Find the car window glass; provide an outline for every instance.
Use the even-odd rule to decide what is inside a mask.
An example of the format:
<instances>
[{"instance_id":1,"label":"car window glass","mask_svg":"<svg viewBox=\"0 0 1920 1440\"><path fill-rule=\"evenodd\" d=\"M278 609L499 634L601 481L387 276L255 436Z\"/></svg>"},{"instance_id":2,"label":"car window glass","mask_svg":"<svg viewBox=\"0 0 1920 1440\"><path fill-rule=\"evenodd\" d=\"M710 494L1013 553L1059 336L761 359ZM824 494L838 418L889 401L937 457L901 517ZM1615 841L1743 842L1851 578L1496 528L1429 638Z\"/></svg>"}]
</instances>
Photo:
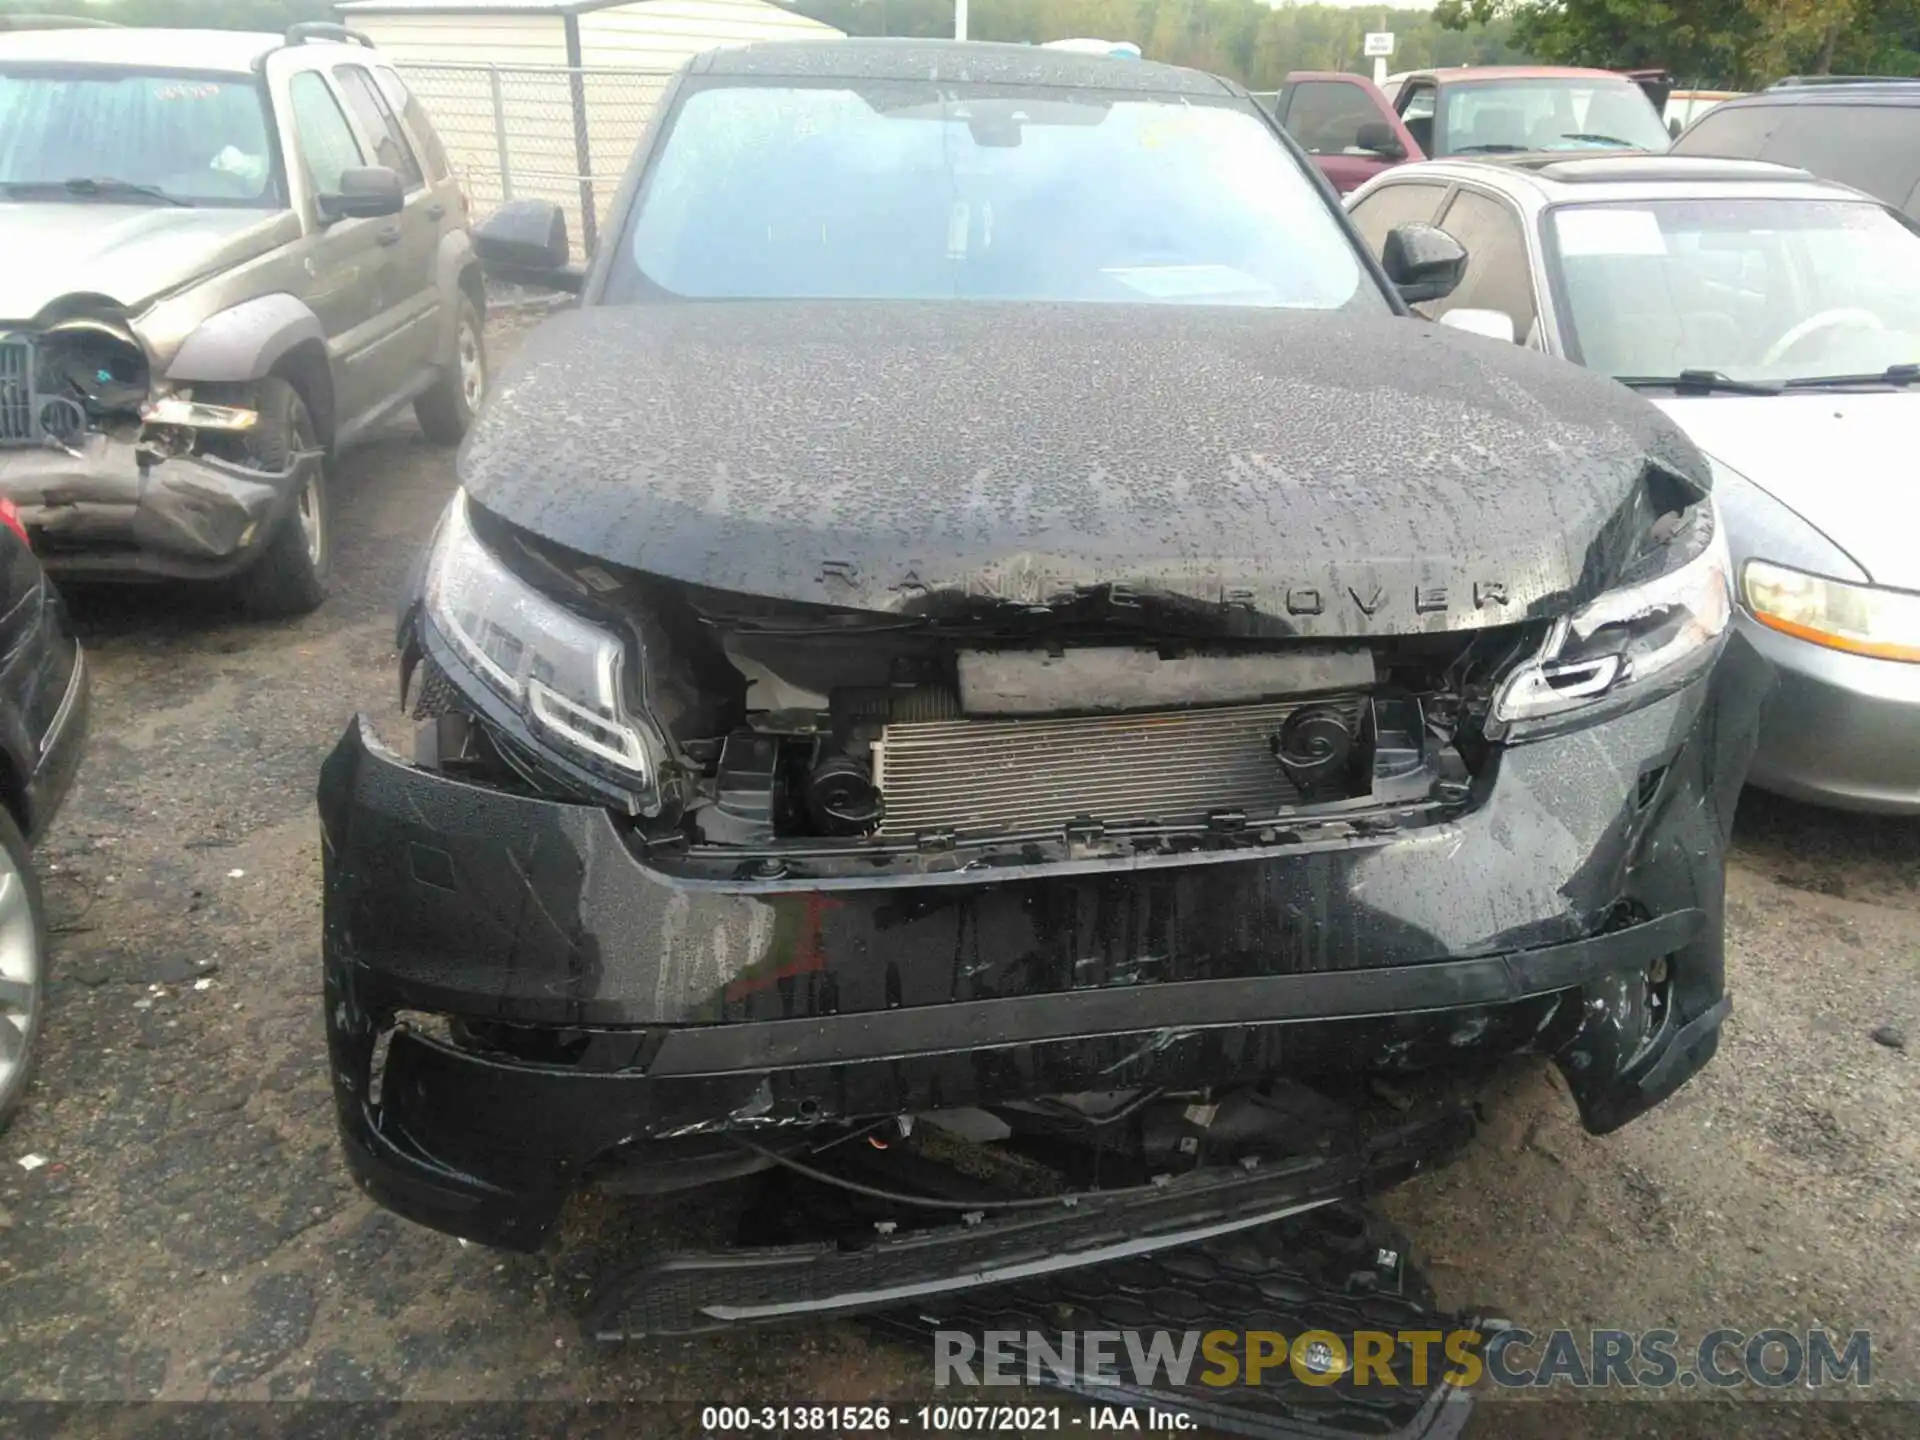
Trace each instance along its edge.
<instances>
[{"instance_id":1,"label":"car window glass","mask_svg":"<svg viewBox=\"0 0 1920 1440\"><path fill-rule=\"evenodd\" d=\"M1386 303L1310 172L1248 105L1128 91L1020 89L916 80L857 85L720 83L694 92L676 109L608 287L615 299L642 299L649 292L713 298L977 299L1243 305L1384 311Z\"/></svg>"},{"instance_id":2,"label":"car window glass","mask_svg":"<svg viewBox=\"0 0 1920 1440\"><path fill-rule=\"evenodd\" d=\"M1414 308L1434 318L1458 308L1490 309L1509 315L1513 321L1516 336L1528 335L1535 317L1527 249L1519 216L1504 204L1473 191L1458 191L1439 224L1468 250L1468 264L1460 285L1444 299Z\"/></svg>"},{"instance_id":3,"label":"car window glass","mask_svg":"<svg viewBox=\"0 0 1920 1440\"><path fill-rule=\"evenodd\" d=\"M1746 105L1718 108L1699 118L1672 147L1672 153L1752 160L1759 158L1767 140L1788 106Z\"/></svg>"},{"instance_id":4,"label":"car window glass","mask_svg":"<svg viewBox=\"0 0 1920 1440\"><path fill-rule=\"evenodd\" d=\"M1618 376L1671 376L1687 369L1715 370L1739 379L1788 380L1835 374L1876 373L1920 356L1920 236L1880 206L1863 200L1690 199L1557 207L1547 225L1572 351L1590 367Z\"/></svg>"},{"instance_id":5,"label":"car window glass","mask_svg":"<svg viewBox=\"0 0 1920 1440\"><path fill-rule=\"evenodd\" d=\"M420 102L396 71L390 67L380 66L375 69L376 80L391 109L402 115L419 145L429 180L437 183L447 178L450 168L444 147Z\"/></svg>"},{"instance_id":6,"label":"car window glass","mask_svg":"<svg viewBox=\"0 0 1920 1440\"><path fill-rule=\"evenodd\" d=\"M1804 168L1822 178L1853 186L1895 206L1904 205L1920 180L1920 106L1878 106L1823 104L1786 107L1760 152L1761 160Z\"/></svg>"},{"instance_id":7,"label":"car window glass","mask_svg":"<svg viewBox=\"0 0 1920 1440\"><path fill-rule=\"evenodd\" d=\"M1384 123L1380 108L1361 86L1331 81L1301 81L1293 87L1286 112L1285 128L1306 151L1315 155L1372 154L1358 145L1360 127Z\"/></svg>"},{"instance_id":8,"label":"car window glass","mask_svg":"<svg viewBox=\"0 0 1920 1440\"><path fill-rule=\"evenodd\" d=\"M1384 185L1372 191L1351 209L1350 215L1370 251L1376 258L1380 256L1388 232L1399 225L1412 222L1432 223L1446 188L1444 184L1417 182L1399 182Z\"/></svg>"},{"instance_id":9,"label":"car window glass","mask_svg":"<svg viewBox=\"0 0 1920 1440\"><path fill-rule=\"evenodd\" d=\"M1403 96L1400 108L1401 117L1408 131L1424 153L1433 154L1433 133L1435 109L1435 86L1421 85Z\"/></svg>"},{"instance_id":10,"label":"car window glass","mask_svg":"<svg viewBox=\"0 0 1920 1440\"><path fill-rule=\"evenodd\" d=\"M144 71L86 64L35 66L0 72L0 185L50 188L61 193L31 196L47 203L90 203L61 189L67 179L109 177L199 206L259 206L279 203L279 188L260 86L254 80L178 71Z\"/></svg>"},{"instance_id":11,"label":"car window glass","mask_svg":"<svg viewBox=\"0 0 1920 1440\"><path fill-rule=\"evenodd\" d=\"M365 133L374 141L377 164L390 168L400 175L407 189L418 189L423 183L422 173L398 121L384 97L376 88L368 71L361 66L336 66L333 74Z\"/></svg>"},{"instance_id":12,"label":"car window glass","mask_svg":"<svg viewBox=\"0 0 1920 1440\"><path fill-rule=\"evenodd\" d=\"M295 128L311 181L318 194L338 193L343 170L366 164L365 158L345 116L323 78L317 72L303 71L292 77L289 88Z\"/></svg>"},{"instance_id":13,"label":"car window glass","mask_svg":"<svg viewBox=\"0 0 1920 1440\"><path fill-rule=\"evenodd\" d=\"M1546 79L1501 81L1450 85L1443 94L1437 132L1441 154L1604 150L1630 147L1657 153L1668 149L1672 137L1643 89L1625 80Z\"/></svg>"}]
</instances>

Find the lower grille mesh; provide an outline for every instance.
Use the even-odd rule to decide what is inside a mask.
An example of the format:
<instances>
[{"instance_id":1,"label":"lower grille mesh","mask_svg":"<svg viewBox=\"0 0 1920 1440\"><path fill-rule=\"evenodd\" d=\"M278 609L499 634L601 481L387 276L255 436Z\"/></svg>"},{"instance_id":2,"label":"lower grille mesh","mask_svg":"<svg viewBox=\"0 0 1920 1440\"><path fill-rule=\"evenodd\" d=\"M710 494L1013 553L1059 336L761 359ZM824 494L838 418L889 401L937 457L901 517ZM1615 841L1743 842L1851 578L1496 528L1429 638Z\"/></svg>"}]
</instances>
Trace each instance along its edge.
<instances>
[{"instance_id":1,"label":"lower grille mesh","mask_svg":"<svg viewBox=\"0 0 1920 1440\"><path fill-rule=\"evenodd\" d=\"M1299 802L1299 794L1274 756L1272 742L1290 715L1309 705L1334 707L1357 734L1363 696L1342 696L1302 701L1083 717L982 721L965 720L888 725L874 746L875 780L886 799L881 834L908 835L924 831L1051 827L1083 816L1110 825L1126 822L1192 823L1221 810L1267 815Z\"/></svg>"}]
</instances>

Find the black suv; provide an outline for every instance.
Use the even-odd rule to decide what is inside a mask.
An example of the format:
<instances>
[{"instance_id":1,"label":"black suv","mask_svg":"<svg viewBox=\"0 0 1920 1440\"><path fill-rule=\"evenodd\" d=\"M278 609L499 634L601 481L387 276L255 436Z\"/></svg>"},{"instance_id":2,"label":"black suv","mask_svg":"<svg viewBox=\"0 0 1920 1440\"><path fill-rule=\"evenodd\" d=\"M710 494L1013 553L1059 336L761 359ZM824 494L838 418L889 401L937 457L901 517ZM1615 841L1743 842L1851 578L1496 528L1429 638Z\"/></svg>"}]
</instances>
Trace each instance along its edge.
<instances>
[{"instance_id":1,"label":"black suv","mask_svg":"<svg viewBox=\"0 0 1920 1440\"><path fill-rule=\"evenodd\" d=\"M1671 153L1767 161L1802 168L1821 178L1852 186L1920 221L1920 79L1869 77L1793 77L1753 95L1723 102L1701 117L1674 142Z\"/></svg>"},{"instance_id":2,"label":"black suv","mask_svg":"<svg viewBox=\"0 0 1920 1440\"><path fill-rule=\"evenodd\" d=\"M529 338L478 420L399 633L416 741L409 759L356 721L323 767L326 1016L346 1152L362 1186L404 1215L491 1244L538 1245L571 1190L590 1182L657 1196L771 1165L839 1189L843 1246L675 1259L623 1328L666 1332L840 1309L1183 1243L1404 1177L1460 1140L1460 1087L1515 1052L1553 1056L1589 1129L1604 1133L1664 1100L1712 1056L1723 1017L1722 858L1766 671L1731 637L1728 567L1704 458L1655 408L1602 376L1410 318L1406 306L1457 284L1466 252L1429 225L1396 228L1376 265L1303 155L1242 89L1189 70L1015 46L843 41L730 49L696 59L666 93L590 271L569 270L560 212L525 201L475 231L482 261L580 295Z\"/></svg>"}]
</instances>

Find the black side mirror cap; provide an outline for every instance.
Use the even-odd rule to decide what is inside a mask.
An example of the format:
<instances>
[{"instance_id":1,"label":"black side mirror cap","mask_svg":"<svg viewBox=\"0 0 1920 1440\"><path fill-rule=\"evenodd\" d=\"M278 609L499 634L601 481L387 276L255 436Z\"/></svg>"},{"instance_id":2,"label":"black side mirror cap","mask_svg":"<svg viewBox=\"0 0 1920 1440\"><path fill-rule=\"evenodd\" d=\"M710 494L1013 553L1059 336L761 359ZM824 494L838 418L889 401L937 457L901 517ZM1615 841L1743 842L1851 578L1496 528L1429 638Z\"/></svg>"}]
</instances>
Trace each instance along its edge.
<instances>
[{"instance_id":1,"label":"black side mirror cap","mask_svg":"<svg viewBox=\"0 0 1920 1440\"><path fill-rule=\"evenodd\" d=\"M379 166L348 167L341 172L338 191L318 195L316 203L322 218L330 222L350 218L376 218L400 213L405 203L404 185L398 173L389 167Z\"/></svg>"},{"instance_id":2,"label":"black side mirror cap","mask_svg":"<svg viewBox=\"0 0 1920 1440\"><path fill-rule=\"evenodd\" d=\"M556 204L545 200L509 200L474 229L472 237L475 252L488 276L502 281L578 294L585 279L584 270L570 264L570 246L565 212Z\"/></svg>"},{"instance_id":3,"label":"black side mirror cap","mask_svg":"<svg viewBox=\"0 0 1920 1440\"><path fill-rule=\"evenodd\" d=\"M1356 132L1355 147L1387 159L1397 160L1404 159L1407 153L1406 148L1386 121L1369 121L1359 125Z\"/></svg>"},{"instance_id":4,"label":"black side mirror cap","mask_svg":"<svg viewBox=\"0 0 1920 1440\"><path fill-rule=\"evenodd\" d=\"M1383 244L1381 262L1387 276L1408 304L1443 299L1454 291L1463 277L1469 258L1467 250L1450 234L1431 224L1409 222L1390 229Z\"/></svg>"}]
</instances>

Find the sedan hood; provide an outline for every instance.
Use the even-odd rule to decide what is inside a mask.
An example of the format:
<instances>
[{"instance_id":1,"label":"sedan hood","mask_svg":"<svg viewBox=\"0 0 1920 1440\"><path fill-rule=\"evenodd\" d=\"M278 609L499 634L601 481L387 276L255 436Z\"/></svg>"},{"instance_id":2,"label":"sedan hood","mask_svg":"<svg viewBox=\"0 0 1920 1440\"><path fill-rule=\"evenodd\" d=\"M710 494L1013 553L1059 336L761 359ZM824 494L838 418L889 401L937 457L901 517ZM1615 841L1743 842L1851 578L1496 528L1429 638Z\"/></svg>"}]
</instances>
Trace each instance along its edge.
<instances>
[{"instance_id":1,"label":"sedan hood","mask_svg":"<svg viewBox=\"0 0 1920 1440\"><path fill-rule=\"evenodd\" d=\"M1705 451L1778 499L1854 558L1873 583L1920 591L1920 471L1915 462L1916 436L1920 436L1920 391L1865 393L1812 392L1773 397L1708 396L1663 399L1657 402Z\"/></svg>"},{"instance_id":2,"label":"sedan hood","mask_svg":"<svg viewBox=\"0 0 1920 1440\"><path fill-rule=\"evenodd\" d=\"M928 614L965 599L1049 606L1099 588L1118 604L1128 589L1264 616L1269 634L1387 634L1489 625L1563 611L1607 586L1642 544L1662 497L1710 484L1701 456L1656 409L1612 383L1559 361L1403 319L1275 310L971 304L718 304L593 307L559 315L532 336L496 387L462 456L462 481L481 506L558 544L659 576L773 599Z\"/></svg>"},{"instance_id":3,"label":"sedan hood","mask_svg":"<svg viewBox=\"0 0 1920 1440\"><path fill-rule=\"evenodd\" d=\"M0 203L0 250L8 259L0 268L0 321L29 322L53 302L71 294L102 295L135 314L150 301L208 273L229 267L286 241L283 230L297 223L289 212L251 208L185 208L163 205L131 206L88 201L52 203Z\"/></svg>"}]
</instances>

